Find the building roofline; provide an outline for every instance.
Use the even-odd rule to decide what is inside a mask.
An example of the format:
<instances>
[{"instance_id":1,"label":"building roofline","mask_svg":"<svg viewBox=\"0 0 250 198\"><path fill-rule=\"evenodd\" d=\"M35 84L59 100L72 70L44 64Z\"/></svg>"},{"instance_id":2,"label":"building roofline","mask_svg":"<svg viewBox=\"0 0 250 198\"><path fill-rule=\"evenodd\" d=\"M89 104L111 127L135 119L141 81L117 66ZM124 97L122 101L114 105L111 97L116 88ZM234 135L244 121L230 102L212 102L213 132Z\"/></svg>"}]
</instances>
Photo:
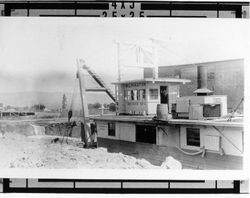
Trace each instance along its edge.
<instances>
[{"instance_id":1,"label":"building roofline","mask_svg":"<svg viewBox=\"0 0 250 198\"><path fill-rule=\"evenodd\" d=\"M198 62L195 63L181 64L165 65L159 66L157 67L174 67L189 66L203 64L209 64L214 63L227 62L231 61L244 60L244 58L234 58L236 59L232 59L220 60L214 61L200 62L196 63Z\"/></svg>"}]
</instances>

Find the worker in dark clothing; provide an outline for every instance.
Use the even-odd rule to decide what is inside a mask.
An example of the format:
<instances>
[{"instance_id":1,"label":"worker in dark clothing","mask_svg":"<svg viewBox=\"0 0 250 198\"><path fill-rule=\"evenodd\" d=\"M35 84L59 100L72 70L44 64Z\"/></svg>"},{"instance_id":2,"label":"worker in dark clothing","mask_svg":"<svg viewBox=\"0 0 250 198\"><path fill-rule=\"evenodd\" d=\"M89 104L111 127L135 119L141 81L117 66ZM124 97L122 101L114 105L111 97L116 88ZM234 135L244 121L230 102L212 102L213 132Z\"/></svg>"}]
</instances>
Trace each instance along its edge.
<instances>
[{"instance_id":1,"label":"worker in dark clothing","mask_svg":"<svg viewBox=\"0 0 250 198\"><path fill-rule=\"evenodd\" d=\"M96 148L97 146L97 133L96 124L95 123L91 123L90 128L91 126L91 140L92 148Z\"/></svg>"},{"instance_id":2,"label":"worker in dark clothing","mask_svg":"<svg viewBox=\"0 0 250 198\"><path fill-rule=\"evenodd\" d=\"M72 110L69 110L68 115L68 121L69 122L65 123L65 130L61 143L63 142L65 135L66 137L66 143L68 143L68 137L71 137L72 136L72 132L74 127L77 126L75 121L71 122L70 121L71 117L72 119Z\"/></svg>"},{"instance_id":3,"label":"worker in dark clothing","mask_svg":"<svg viewBox=\"0 0 250 198\"><path fill-rule=\"evenodd\" d=\"M75 121L74 121L70 123L69 122L68 131L69 129L68 136L69 137L73 136L72 135L72 132L74 127L77 126Z\"/></svg>"},{"instance_id":4,"label":"worker in dark clothing","mask_svg":"<svg viewBox=\"0 0 250 198\"><path fill-rule=\"evenodd\" d=\"M83 123L81 121L81 138L84 143L84 148L87 148L87 142L85 136L85 128Z\"/></svg>"},{"instance_id":5,"label":"worker in dark clothing","mask_svg":"<svg viewBox=\"0 0 250 198\"><path fill-rule=\"evenodd\" d=\"M72 116L72 110L69 110L68 115L68 121L69 123Z\"/></svg>"},{"instance_id":6,"label":"worker in dark clothing","mask_svg":"<svg viewBox=\"0 0 250 198\"><path fill-rule=\"evenodd\" d=\"M68 137L71 137L72 136L72 132L74 127L77 126L75 121L71 122L65 123L65 130L61 143L63 142L65 135L66 137L66 143L68 143Z\"/></svg>"}]
</instances>

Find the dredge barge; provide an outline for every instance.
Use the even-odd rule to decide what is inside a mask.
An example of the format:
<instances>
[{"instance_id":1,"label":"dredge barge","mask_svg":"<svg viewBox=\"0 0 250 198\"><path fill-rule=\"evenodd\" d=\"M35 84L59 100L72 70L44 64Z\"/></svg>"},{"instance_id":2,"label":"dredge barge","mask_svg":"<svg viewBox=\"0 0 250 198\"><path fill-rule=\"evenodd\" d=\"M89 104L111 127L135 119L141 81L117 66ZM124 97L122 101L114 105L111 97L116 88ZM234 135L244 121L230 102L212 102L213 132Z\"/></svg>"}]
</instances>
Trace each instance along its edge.
<instances>
[{"instance_id":1,"label":"dredge barge","mask_svg":"<svg viewBox=\"0 0 250 198\"><path fill-rule=\"evenodd\" d=\"M112 116L108 115L97 116L92 118L96 124L98 139L98 146L107 148L109 152L119 152L148 160L155 165L159 165L165 160L167 156L172 156L182 163L184 168L199 169L243 169L244 138L243 121L243 116L234 117L234 112L228 115L227 95L214 95L212 91L207 88L207 66L198 65L197 68L197 76L198 88L194 91L192 96L180 96L180 86L186 87L191 81L189 79L173 78L159 78L154 76L154 71L144 74L144 79L134 80L114 83L116 87L117 92L116 96L118 104L117 114Z\"/></svg>"}]
</instances>

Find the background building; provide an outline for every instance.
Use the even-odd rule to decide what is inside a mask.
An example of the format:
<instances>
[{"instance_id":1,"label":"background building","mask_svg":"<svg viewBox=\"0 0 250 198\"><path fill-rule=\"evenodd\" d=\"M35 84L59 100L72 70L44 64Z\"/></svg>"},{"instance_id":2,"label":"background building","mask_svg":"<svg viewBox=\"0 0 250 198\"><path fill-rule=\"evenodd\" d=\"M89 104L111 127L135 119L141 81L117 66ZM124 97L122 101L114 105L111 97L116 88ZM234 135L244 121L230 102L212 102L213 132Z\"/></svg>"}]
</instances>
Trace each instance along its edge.
<instances>
[{"instance_id":1,"label":"background building","mask_svg":"<svg viewBox=\"0 0 250 198\"><path fill-rule=\"evenodd\" d=\"M165 66L159 67L159 78L168 77L174 77L186 79L190 79L192 83L188 83L180 86L180 96L188 96L193 95L193 93L197 88L197 66L207 66L207 78L208 82L207 83L208 87L207 88L213 91L215 95L227 95L228 105L228 110L229 112L235 108L239 104L241 100L244 95L244 59L236 59L232 60L228 60L211 62L188 64L182 65L169 66ZM243 105L239 106L239 111L243 111Z\"/></svg>"}]
</instances>

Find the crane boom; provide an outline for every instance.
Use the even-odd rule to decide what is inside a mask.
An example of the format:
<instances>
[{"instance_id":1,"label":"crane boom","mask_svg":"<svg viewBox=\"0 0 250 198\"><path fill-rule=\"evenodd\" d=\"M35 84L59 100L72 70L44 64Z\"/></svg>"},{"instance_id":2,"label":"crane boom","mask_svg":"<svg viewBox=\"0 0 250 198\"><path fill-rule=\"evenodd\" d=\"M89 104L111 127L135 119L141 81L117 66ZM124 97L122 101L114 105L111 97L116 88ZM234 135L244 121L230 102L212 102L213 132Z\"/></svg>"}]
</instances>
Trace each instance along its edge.
<instances>
[{"instance_id":1,"label":"crane boom","mask_svg":"<svg viewBox=\"0 0 250 198\"><path fill-rule=\"evenodd\" d=\"M83 76L82 73L79 60L77 60L77 77L79 80L80 93L81 99L81 103L83 115L82 120L83 118L83 125L81 129L81 139L85 144L86 147L88 147L88 143L90 134L90 124L88 110L86 99L86 90L84 80L82 77Z\"/></svg>"}]
</instances>

